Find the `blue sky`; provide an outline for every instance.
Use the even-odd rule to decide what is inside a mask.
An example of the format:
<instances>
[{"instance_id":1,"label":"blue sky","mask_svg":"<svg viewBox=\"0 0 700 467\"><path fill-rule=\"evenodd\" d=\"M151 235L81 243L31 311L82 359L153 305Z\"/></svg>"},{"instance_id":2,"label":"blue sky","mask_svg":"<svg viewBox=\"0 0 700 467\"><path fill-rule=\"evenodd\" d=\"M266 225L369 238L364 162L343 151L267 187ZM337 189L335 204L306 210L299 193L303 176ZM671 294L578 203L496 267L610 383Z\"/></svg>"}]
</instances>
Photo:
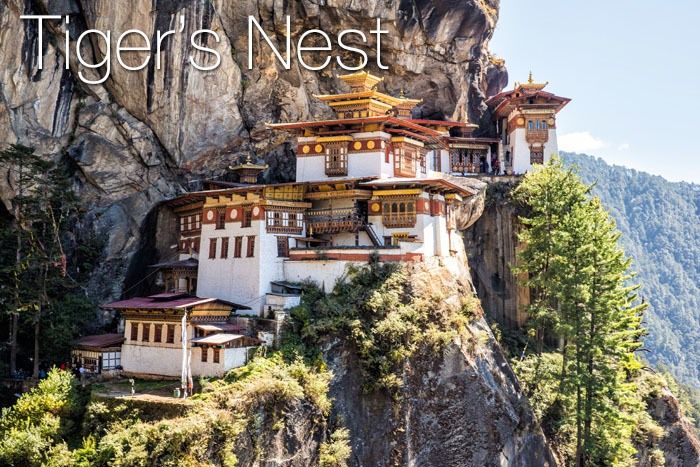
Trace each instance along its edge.
<instances>
[{"instance_id":1,"label":"blue sky","mask_svg":"<svg viewBox=\"0 0 700 467\"><path fill-rule=\"evenodd\" d=\"M509 89L515 81L524 81L531 69L537 81L550 81L547 90L574 99L558 117L559 148L599 156L609 162L661 175L670 180L700 181L700 0L501 0L500 20L490 46L491 52L505 59L510 78Z\"/></svg>"}]
</instances>

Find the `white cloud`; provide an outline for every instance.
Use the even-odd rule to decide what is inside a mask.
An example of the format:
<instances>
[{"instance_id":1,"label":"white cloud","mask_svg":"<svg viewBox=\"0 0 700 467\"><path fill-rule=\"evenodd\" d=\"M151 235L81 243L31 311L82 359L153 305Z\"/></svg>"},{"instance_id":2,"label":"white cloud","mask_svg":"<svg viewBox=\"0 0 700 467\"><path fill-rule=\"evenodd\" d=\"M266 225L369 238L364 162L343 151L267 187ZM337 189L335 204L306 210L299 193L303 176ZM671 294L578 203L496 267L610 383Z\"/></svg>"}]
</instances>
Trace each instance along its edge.
<instances>
[{"instance_id":1,"label":"white cloud","mask_svg":"<svg viewBox=\"0 0 700 467\"><path fill-rule=\"evenodd\" d=\"M608 145L602 140L595 137L588 131L583 132L577 132L565 134L558 137L558 144L560 149L567 152L577 152L584 153L601 149Z\"/></svg>"},{"instance_id":2,"label":"white cloud","mask_svg":"<svg viewBox=\"0 0 700 467\"><path fill-rule=\"evenodd\" d=\"M622 143L624 144L620 144L617 149L619 151L626 151L630 149L630 144L628 143Z\"/></svg>"}]
</instances>

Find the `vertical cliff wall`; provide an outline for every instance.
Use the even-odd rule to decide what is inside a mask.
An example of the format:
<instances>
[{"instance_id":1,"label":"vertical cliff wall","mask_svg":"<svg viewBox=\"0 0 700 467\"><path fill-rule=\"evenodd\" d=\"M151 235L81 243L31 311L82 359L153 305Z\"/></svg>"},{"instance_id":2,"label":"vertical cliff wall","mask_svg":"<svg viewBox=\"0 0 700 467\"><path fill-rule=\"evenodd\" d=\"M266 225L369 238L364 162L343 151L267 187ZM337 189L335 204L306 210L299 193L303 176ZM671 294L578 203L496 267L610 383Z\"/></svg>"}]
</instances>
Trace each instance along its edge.
<instances>
[{"instance_id":1,"label":"vertical cliff wall","mask_svg":"<svg viewBox=\"0 0 700 467\"><path fill-rule=\"evenodd\" d=\"M517 236L518 226L516 207L509 201L508 193L517 181L513 180L508 181L490 182L487 189L485 210L481 217L464 234L465 244L475 288L485 311L491 318L508 327L519 327L526 321L526 308L529 303L529 291L520 285L518 278L511 268L517 264L517 252L520 247Z\"/></svg>"}]
</instances>

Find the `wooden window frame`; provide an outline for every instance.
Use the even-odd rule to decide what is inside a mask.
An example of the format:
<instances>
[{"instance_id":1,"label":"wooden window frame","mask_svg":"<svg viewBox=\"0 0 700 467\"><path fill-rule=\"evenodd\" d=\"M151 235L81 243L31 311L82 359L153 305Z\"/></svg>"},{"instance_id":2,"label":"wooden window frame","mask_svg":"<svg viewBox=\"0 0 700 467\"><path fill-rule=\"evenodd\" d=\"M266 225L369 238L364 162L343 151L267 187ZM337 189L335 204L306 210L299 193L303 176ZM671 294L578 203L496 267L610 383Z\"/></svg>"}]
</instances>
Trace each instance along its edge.
<instances>
[{"instance_id":1,"label":"wooden window frame","mask_svg":"<svg viewBox=\"0 0 700 467\"><path fill-rule=\"evenodd\" d=\"M242 251L243 237L241 236L236 236L234 240L234 258L241 258L242 256Z\"/></svg>"},{"instance_id":2,"label":"wooden window frame","mask_svg":"<svg viewBox=\"0 0 700 467\"><path fill-rule=\"evenodd\" d=\"M209 244L209 253L208 258L211 259L215 259L216 257L217 243L218 238L211 238Z\"/></svg>"},{"instance_id":3,"label":"wooden window frame","mask_svg":"<svg viewBox=\"0 0 700 467\"><path fill-rule=\"evenodd\" d=\"M213 347L213 353L212 362L216 364L220 363L220 349L216 347Z\"/></svg>"},{"instance_id":4,"label":"wooden window frame","mask_svg":"<svg viewBox=\"0 0 700 467\"><path fill-rule=\"evenodd\" d=\"M229 237L222 237L221 240L221 249L220 258L222 259L226 259L228 258L229 248Z\"/></svg>"},{"instance_id":5,"label":"wooden window frame","mask_svg":"<svg viewBox=\"0 0 700 467\"><path fill-rule=\"evenodd\" d=\"M137 342L138 340L139 328L139 324L141 323L135 322L131 322L130 325L131 326L130 331L130 341L133 342Z\"/></svg>"},{"instance_id":6,"label":"wooden window frame","mask_svg":"<svg viewBox=\"0 0 700 467\"><path fill-rule=\"evenodd\" d=\"M252 208L244 208L243 211L242 216L241 227L244 228L248 228L252 226Z\"/></svg>"},{"instance_id":7,"label":"wooden window frame","mask_svg":"<svg viewBox=\"0 0 700 467\"><path fill-rule=\"evenodd\" d=\"M256 237L254 236L248 236L247 238L246 251L246 257L249 258L255 257L255 246L256 240L255 242Z\"/></svg>"},{"instance_id":8,"label":"wooden window frame","mask_svg":"<svg viewBox=\"0 0 700 467\"><path fill-rule=\"evenodd\" d=\"M383 202L382 215L382 222L385 228L411 228L415 227L417 221L416 202L415 198L405 199L388 199Z\"/></svg>"},{"instance_id":9,"label":"wooden window frame","mask_svg":"<svg viewBox=\"0 0 700 467\"><path fill-rule=\"evenodd\" d=\"M144 342L150 342L150 333L151 323L143 323L142 330L142 336L141 341Z\"/></svg>"},{"instance_id":10,"label":"wooden window frame","mask_svg":"<svg viewBox=\"0 0 700 467\"><path fill-rule=\"evenodd\" d=\"M278 257L285 258L289 257L289 237L285 236L277 236L277 251Z\"/></svg>"},{"instance_id":11,"label":"wooden window frame","mask_svg":"<svg viewBox=\"0 0 700 467\"><path fill-rule=\"evenodd\" d=\"M433 169L438 172L442 172L441 165L441 152L438 150L434 150L433 153Z\"/></svg>"},{"instance_id":12,"label":"wooden window frame","mask_svg":"<svg viewBox=\"0 0 700 467\"><path fill-rule=\"evenodd\" d=\"M276 209L267 209L265 214L266 218L266 231L270 233L277 233L300 234L303 230L303 214L292 209L291 211Z\"/></svg>"},{"instance_id":13,"label":"wooden window frame","mask_svg":"<svg viewBox=\"0 0 700 467\"><path fill-rule=\"evenodd\" d=\"M530 164L543 164L544 162L544 151L532 151L531 149L530 154Z\"/></svg>"},{"instance_id":14,"label":"wooden window frame","mask_svg":"<svg viewBox=\"0 0 700 467\"><path fill-rule=\"evenodd\" d=\"M173 324L167 324L167 328L166 333L167 333L166 338L166 343L173 344L175 343L175 325Z\"/></svg>"},{"instance_id":15,"label":"wooden window frame","mask_svg":"<svg viewBox=\"0 0 700 467\"><path fill-rule=\"evenodd\" d=\"M162 328L163 324L157 322L154 326L154 342L158 343L162 343Z\"/></svg>"},{"instance_id":16,"label":"wooden window frame","mask_svg":"<svg viewBox=\"0 0 700 467\"><path fill-rule=\"evenodd\" d=\"M348 144L345 142L340 143L336 142L326 144L325 157L324 156L325 166L325 174L328 176L344 176L348 175Z\"/></svg>"},{"instance_id":17,"label":"wooden window frame","mask_svg":"<svg viewBox=\"0 0 700 467\"><path fill-rule=\"evenodd\" d=\"M429 200L429 212L432 217L439 215L439 201L435 199L433 195L430 195Z\"/></svg>"},{"instance_id":18,"label":"wooden window frame","mask_svg":"<svg viewBox=\"0 0 700 467\"><path fill-rule=\"evenodd\" d=\"M216 219L215 217L216 224L215 229L217 230L221 230L225 229L226 219L226 213L224 209L218 209L216 212Z\"/></svg>"},{"instance_id":19,"label":"wooden window frame","mask_svg":"<svg viewBox=\"0 0 700 467\"><path fill-rule=\"evenodd\" d=\"M204 346L202 346L201 349L201 362L206 363L208 359L208 347Z\"/></svg>"},{"instance_id":20,"label":"wooden window frame","mask_svg":"<svg viewBox=\"0 0 700 467\"><path fill-rule=\"evenodd\" d=\"M394 146L394 177L407 177L411 178L416 176L418 162L417 161L419 154L418 149L414 146L401 143L396 143Z\"/></svg>"}]
</instances>

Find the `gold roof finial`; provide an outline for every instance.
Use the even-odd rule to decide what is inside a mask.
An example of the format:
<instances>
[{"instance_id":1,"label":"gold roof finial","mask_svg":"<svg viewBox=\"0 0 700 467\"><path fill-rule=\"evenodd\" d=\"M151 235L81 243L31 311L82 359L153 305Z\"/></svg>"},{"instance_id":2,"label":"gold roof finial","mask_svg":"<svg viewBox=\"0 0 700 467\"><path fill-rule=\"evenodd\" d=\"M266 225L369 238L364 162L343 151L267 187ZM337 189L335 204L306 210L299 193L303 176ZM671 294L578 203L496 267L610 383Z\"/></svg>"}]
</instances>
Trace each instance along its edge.
<instances>
[{"instance_id":1,"label":"gold roof finial","mask_svg":"<svg viewBox=\"0 0 700 467\"><path fill-rule=\"evenodd\" d=\"M544 88L549 82L539 83L535 82L532 71L530 71L529 74L528 79L526 83L515 82L515 86L514 89L516 90L520 89L524 89L532 91L533 90L538 91Z\"/></svg>"}]
</instances>

